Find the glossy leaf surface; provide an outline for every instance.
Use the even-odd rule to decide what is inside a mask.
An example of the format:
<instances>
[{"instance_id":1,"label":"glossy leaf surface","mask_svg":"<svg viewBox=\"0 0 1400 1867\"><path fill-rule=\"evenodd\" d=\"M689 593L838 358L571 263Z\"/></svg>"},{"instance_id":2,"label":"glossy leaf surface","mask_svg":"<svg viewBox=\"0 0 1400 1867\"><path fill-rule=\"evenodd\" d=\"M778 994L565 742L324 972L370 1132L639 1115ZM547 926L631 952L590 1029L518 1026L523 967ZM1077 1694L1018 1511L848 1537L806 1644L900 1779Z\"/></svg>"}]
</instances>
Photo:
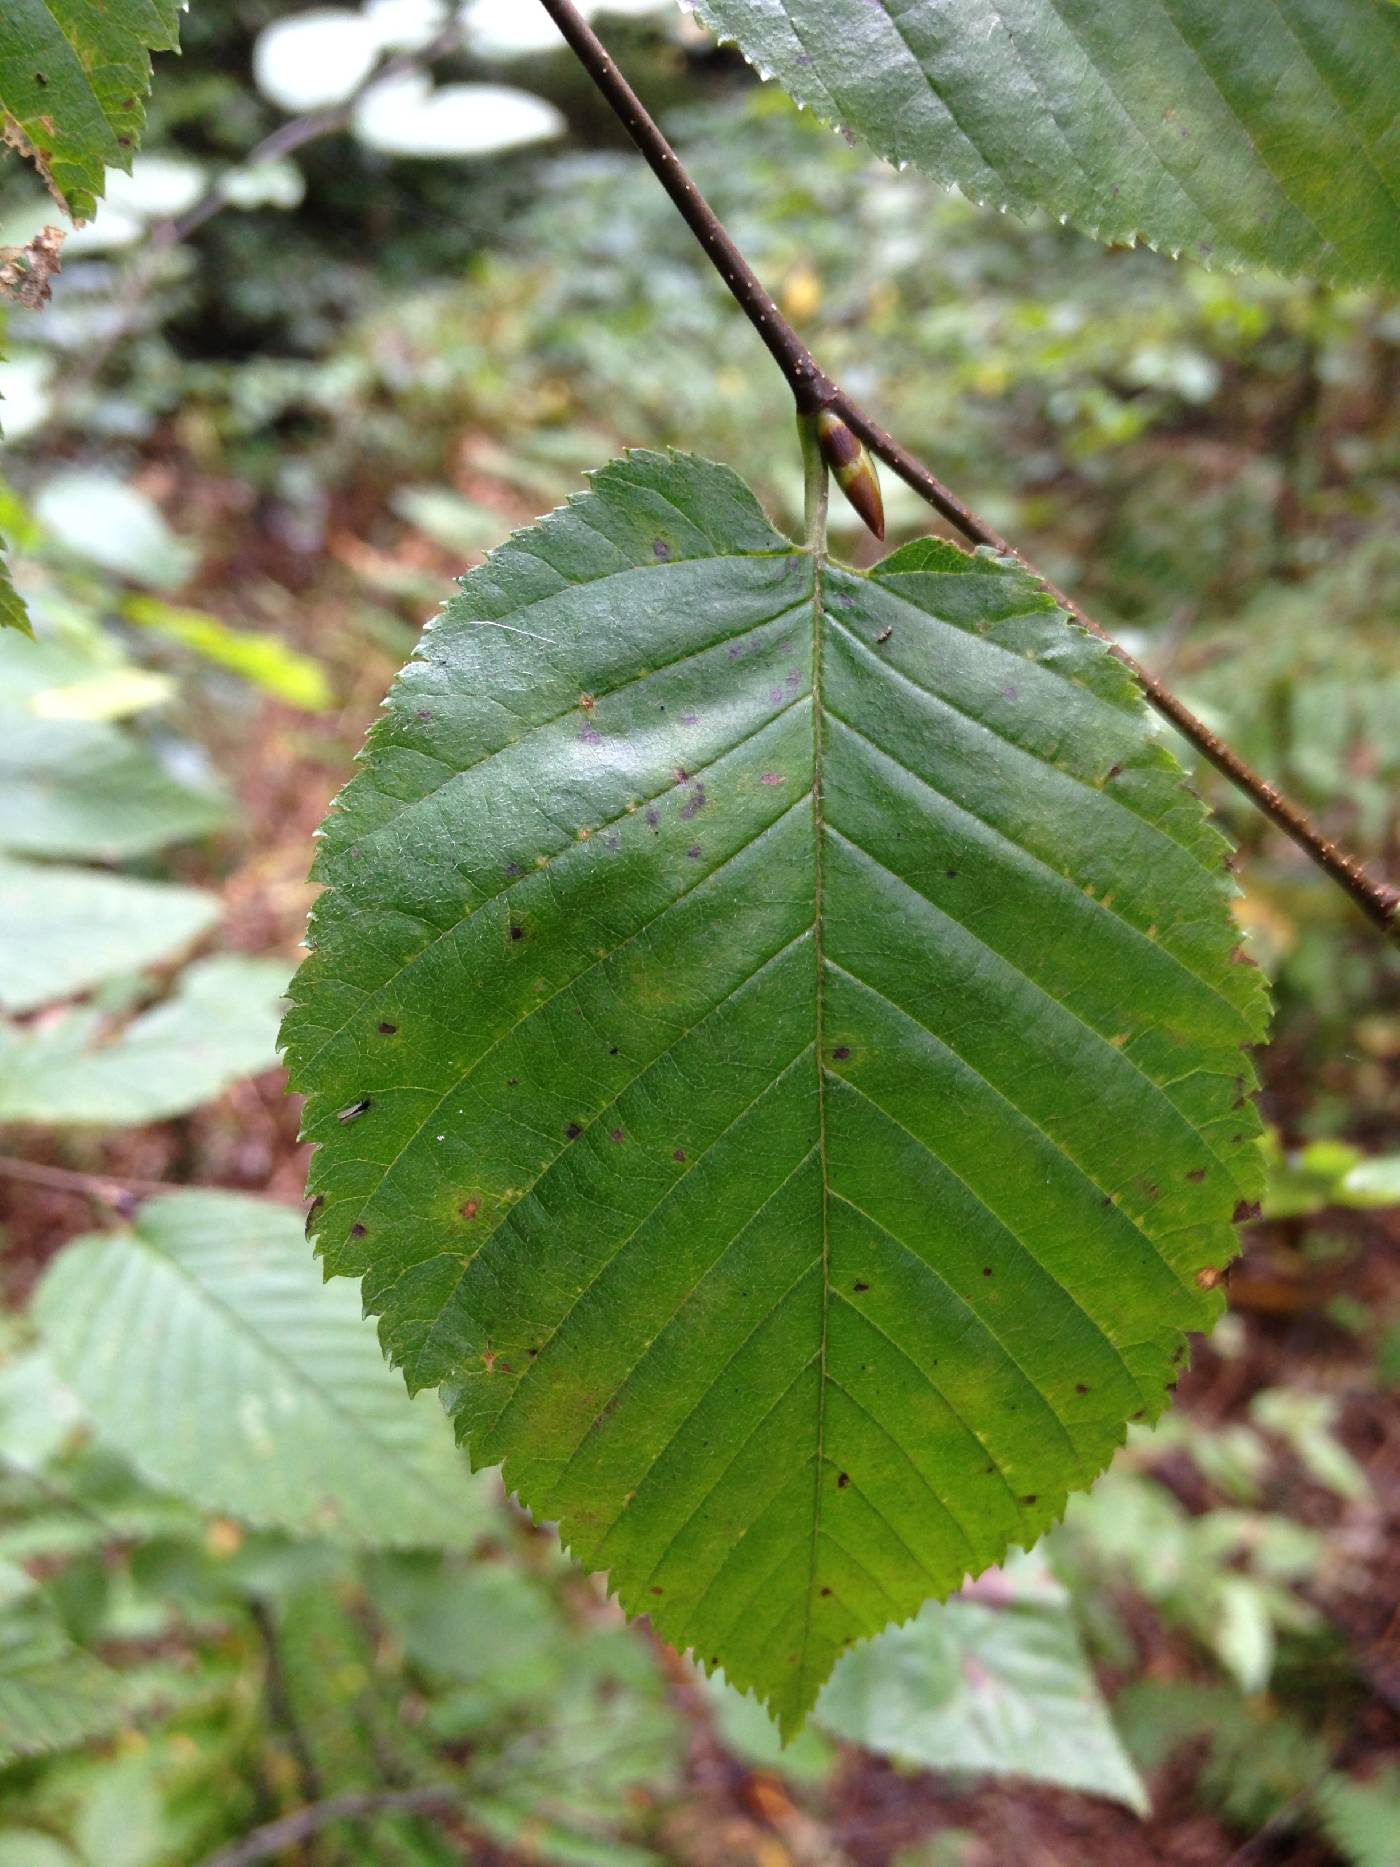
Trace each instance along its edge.
<instances>
[{"instance_id":1,"label":"glossy leaf surface","mask_svg":"<svg viewBox=\"0 0 1400 1867\"><path fill-rule=\"evenodd\" d=\"M695 0L699 15L820 117L863 138L889 160L911 163L978 200L1020 211L1047 210L1108 244L1142 241L1227 266L1253 266L1343 282L1400 281L1400 146L1394 134L1395 97L1400 91L1400 10L1389 0L982 0Z\"/></svg>"},{"instance_id":2,"label":"glossy leaf surface","mask_svg":"<svg viewBox=\"0 0 1400 1867\"><path fill-rule=\"evenodd\" d=\"M471 575L398 680L357 775L328 818L316 873L326 885L284 1033L296 1088L307 1093L318 1241L331 1271L355 1276L411 1386L445 1384L472 1451L666 1636L759 1693L793 1729L843 1650L1033 1540L1107 1461L1130 1419L1160 1412L1192 1329L1210 1326L1237 1208L1261 1190L1246 1045L1265 1022L1259 974L1236 963L1224 845L1151 732L1127 675L1017 572L926 539L861 575L787 543L732 473L690 456L631 455Z\"/></svg>"}]
</instances>

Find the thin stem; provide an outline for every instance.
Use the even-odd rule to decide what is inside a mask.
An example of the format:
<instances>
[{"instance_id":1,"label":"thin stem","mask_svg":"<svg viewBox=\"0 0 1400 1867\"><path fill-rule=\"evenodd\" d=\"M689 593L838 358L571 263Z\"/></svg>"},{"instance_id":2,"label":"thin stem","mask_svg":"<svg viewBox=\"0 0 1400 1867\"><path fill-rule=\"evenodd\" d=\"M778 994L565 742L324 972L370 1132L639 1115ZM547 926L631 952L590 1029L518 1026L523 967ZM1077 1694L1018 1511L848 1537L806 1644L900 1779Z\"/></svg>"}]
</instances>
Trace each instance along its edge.
<instances>
[{"instance_id":1,"label":"thin stem","mask_svg":"<svg viewBox=\"0 0 1400 1867\"><path fill-rule=\"evenodd\" d=\"M804 467L804 520L806 548L818 556L826 551L829 496L829 481L827 465L820 448L814 415L798 412L797 423Z\"/></svg>"},{"instance_id":2,"label":"thin stem","mask_svg":"<svg viewBox=\"0 0 1400 1867\"><path fill-rule=\"evenodd\" d=\"M126 1217L145 1198L192 1190L186 1183L151 1180L86 1172L0 1155L0 1180L9 1179L83 1196ZM262 1192L240 1188L205 1188L196 1190L236 1192L239 1196L289 1206L293 1203Z\"/></svg>"},{"instance_id":3,"label":"thin stem","mask_svg":"<svg viewBox=\"0 0 1400 1867\"><path fill-rule=\"evenodd\" d=\"M759 280L592 29L569 0L539 0L603 97L611 106L782 371L801 413L829 406L893 472L969 541L988 548L1024 568L1078 624L1107 643L1111 653L1135 676L1150 704L1270 821L1283 832L1385 933L1395 930L1400 891L1370 875L1358 859L1321 834L1303 810L1266 781L1029 560L890 435L822 370Z\"/></svg>"}]
</instances>

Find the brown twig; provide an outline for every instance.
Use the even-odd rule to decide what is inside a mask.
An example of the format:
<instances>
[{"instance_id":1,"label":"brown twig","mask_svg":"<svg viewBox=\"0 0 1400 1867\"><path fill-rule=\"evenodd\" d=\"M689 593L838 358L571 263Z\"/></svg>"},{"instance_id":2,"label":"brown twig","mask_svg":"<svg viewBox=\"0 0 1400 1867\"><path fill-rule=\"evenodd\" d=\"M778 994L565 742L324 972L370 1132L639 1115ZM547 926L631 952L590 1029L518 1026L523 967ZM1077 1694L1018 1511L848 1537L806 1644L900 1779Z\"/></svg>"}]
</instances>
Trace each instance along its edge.
<instances>
[{"instance_id":1,"label":"brown twig","mask_svg":"<svg viewBox=\"0 0 1400 1867\"><path fill-rule=\"evenodd\" d=\"M284 1853L338 1822L361 1822L389 1813L435 1815L460 1814L462 1798L448 1787L428 1787L404 1790L347 1794L318 1802L254 1830L238 1842L206 1858L203 1867L249 1867Z\"/></svg>"},{"instance_id":2,"label":"brown twig","mask_svg":"<svg viewBox=\"0 0 1400 1867\"><path fill-rule=\"evenodd\" d=\"M1160 681L1117 644L1082 609L882 427L825 373L772 299L593 30L570 0L539 0L597 88L614 111L782 371L801 412L831 407L885 464L970 542L988 547L1022 566L1077 623L1106 642L1116 658L1136 677L1151 705L1271 822L1285 833L1382 931L1393 932L1400 903L1400 890L1371 876L1359 860L1322 835L1302 809L1260 776Z\"/></svg>"}]
</instances>

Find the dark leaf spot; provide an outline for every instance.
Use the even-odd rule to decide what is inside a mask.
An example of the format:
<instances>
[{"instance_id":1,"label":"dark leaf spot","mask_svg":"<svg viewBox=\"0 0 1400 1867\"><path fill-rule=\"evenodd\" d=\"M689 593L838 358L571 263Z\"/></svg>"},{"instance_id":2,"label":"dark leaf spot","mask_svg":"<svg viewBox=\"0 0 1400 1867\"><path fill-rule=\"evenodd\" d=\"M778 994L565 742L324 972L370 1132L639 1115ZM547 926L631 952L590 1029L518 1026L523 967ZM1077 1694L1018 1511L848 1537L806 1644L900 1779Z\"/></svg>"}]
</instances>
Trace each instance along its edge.
<instances>
[{"instance_id":1,"label":"dark leaf spot","mask_svg":"<svg viewBox=\"0 0 1400 1867\"><path fill-rule=\"evenodd\" d=\"M1186 1178L1190 1182L1199 1184L1204 1181L1206 1174L1204 1167L1188 1171Z\"/></svg>"},{"instance_id":2,"label":"dark leaf spot","mask_svg":"<svg viewBox=\"0 0 1400 1867\"><path fill-rule=\"evenodd\" d=\"M775 772L764 772L761 777L761 784L772 787L781 786L785 781L782 774Z\"/></svg>"},{"instance_id":3,"label":"dark leaf spot","mask_svg":"<svg viewBox=\"0 0 1400 1867\"><path fill-rule=\"evenodd\" d=\"M324 1201L324 1195L317 1195L312 1200L308 1209L305 1221L305 1235L309 1239L311 1235L314 1220Z\"/></svg>"},{"instance_id":4,"label":"dark leaf spot","mask_svg":"<svg viewBox=\"0 0 1400 1867\"><path fill-rule=\"evenodd\" d=\"M690 859L699 859L702 852L699 845L693 845L685 852Z\"/></svg>"},{"instance_id":5,"label":"dark leaf spot","mask_svg":"<svg viewBox=\"0 0 1400 1867\"><path fill-rule=\"evenodd\" d=\"M397 1034L398 1027L393 1023L386 1021L382 1021L377 1025L378 1034L385 1036L391 1036Z\"/></svg>"},{"instance_id":6,"label":"dark leaf spot","mask_svg":"<svg viewBox=\"0 0 1400 1867\"><path fill-rule=\"evenodd\" d=\"M512 942L517 942L524 938L524 931L523 927L517 924L512 924L509 929L509 937Z\"/></svg>"},{"instance_id":7,"label":"dark leaf spot","mask_svg":"<svg viewBox=\"0 0 1400 1867\"><path fill-rule=\"evenodd\" d=\"M1027 1494L1020 1499L1022 1506L1034 1506L1038 1501L1038 1494Z\"/></svg>"},{"instance_id":8,"label":"dark leaf spot","mask_svg":"<svg viewBox=\"0 0 1400 1867\"><path fill-rule=\"evenodd\" d=\"M581 1136L583 1132L582 1125L576 1123L570 1123L566 1129L566 1137L571 1141L575 1140Z\"/></svg>"},{"instance_id":9,"label":"dark leaf spot","mask_svg":"<svg viewBox=\"0 0 1400 1867\"><path fill-rule=\"evenodd\" d=\"M685 1150L681 1148L676 1148L673 1153L673 1160L679 1163L684 1163L687 1158Z\"/></svg>"},{"instance_id":10,"label":"dark leaf spot","mask_svg":"<svg viewBox=\"0 0 1400 1867\"><path fill-rule=\"evenodd\" d=\"M1237 1224L1257 1219L1261 1216L1261 1209L1258 1202L1239 1200L1232 1213L1232 1221Z\"/></svg>"},{"instance_id":11,"label":"dark leaf spot","mask_svg":"<svg viewBox=\"0 0 1400 1867\"><path fill-rule=\"evenodd\" d=\"M1084 1383L1077 1383L1075 1387L1076 1394L1082 1396L1087 1394L1090 1390Z\"/></svg>"},{"instance_id":12,"label":"dark leaf spot","mask_svg":"<svg viewBox=\"0 0 1400 1867\"><path fill-rule=\"evenodd\" d=\"M625 1139L625 1131L621 1128L615 1128L610 1133L610 1141L615 1144L622 1143Z\"/></svg>"},{"instance_id":13,"label":"dark leaf spot","mask_svg":"<svg viewBox=\"0 0 1400 1867\"><path fill-rule=\"evenodd\" d=\"M460 1209L460 1216L467 1221L475 1220L479 1210L479 1202L475 1197L465 1202Z\"/></svg>"},{"instance_id":14,"label":"dark leaf spot","mask_svg":"<svg viewBox=\"0 0 1400 1867\"><path fill-rule=\"evenodd\" d=\"M992 1267L982 1267L982 1274L984 1278L990 1278L993 1274Z\"/></svg>"},{"instance_id":15,"label":"dark leaf spot","mask_svg":"<svg viewBox=\"0 0 1400 1867\"><path fill-rule=\"evenodd\" d=\"M868 1291L870 1287L867 1282L857 1281L852 1286L853 1291L859 1295Z\"/></svg>"},{"instance_id":16,"label":"dark leaf spot","mask_svg":"<svg viewBox=\"0 0 1400 1867\"><path fill-rule=\"evenodd\" d=\"M832 1592L830 1586L822 1586L819 1591L820 1596L824 1598L831 1596Z\"/></svg>"},{"instance_id":17,"label":"dark leaf spot","mask_svg":"<svg viewBox=\"0 0 1400 1867\"><path fill-rule=\"evenodd\" d=\"M832 1053L834 1060L839 1061L843 1061L848 1060L851 1054L849 1046L841 1045L835 1048Z\"/></svg>"},{"instance_id":18,"label":"dark leaf spot","mask_svg":"<svg viewBox=\"0 0 1400 1867\"><path fill-rule=\"evenodd\" d=\"M430 722L433 718L433 714L431 710L426 708L417 709L416 715L417 719L422 722Z\"/></svg>"},{"instance_id":19,"label":"dark leaf spot","mask_svg":"<svg viewBox=\"0 0 1400 1867\"><path fill-rule=\"evenodd\" d=\"M1121 775L1122 767L1116 764L1111 766L1106 775L1105 781L1115 779Z\"/></svg>"},{"instance_id":20,"label":"dark leaf spot","mask_svg":"<svg viewBox=\"0 0 1400 1867\"><path fill-rule=\"evenodd\" d=\"M659 537L654 540L652 548L656 558L664 560L670 557L671 547L665 539Z\"/></svg>"},{"instance_id":21,"label":"dark leaf spot","mask_svg":"<svg viewBox=\"0 0 1400 1867\"><path fill-rule=\"evenodd\" d=\"M843 1471L839 1473L837 1481L838 1488L843 1489L848 1487L850 1483L850 1478L848 1473Z\"/></svg>"},{"instance_id":22,"label":"dark leaf spot","mask_svg":"<svg viewBox=\"0 0 1400 1867\"><path fill-rule=\"evenodd\" d=\"M876 645L882 645L889 640L893 632L892 624L879 632L875 638Z\"/></svg>"}]
</instances>

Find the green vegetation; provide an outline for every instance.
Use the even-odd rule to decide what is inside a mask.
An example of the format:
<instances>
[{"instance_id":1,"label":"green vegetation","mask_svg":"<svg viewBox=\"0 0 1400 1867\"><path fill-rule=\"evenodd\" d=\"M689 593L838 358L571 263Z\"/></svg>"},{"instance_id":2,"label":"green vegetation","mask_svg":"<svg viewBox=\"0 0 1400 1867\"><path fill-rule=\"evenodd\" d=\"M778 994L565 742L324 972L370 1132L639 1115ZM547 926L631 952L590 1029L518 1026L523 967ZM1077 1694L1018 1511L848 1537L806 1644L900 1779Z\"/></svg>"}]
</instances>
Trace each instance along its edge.
<instances>
[{"instance_id":1,"label":"green vegetation","mask_svg":"<svg viewBox=\"0 0 1400 1867\"><path fill-rule=\"evenodd\" d=\"M35 638L0 637L0 1867L212 1867L213 1862L995 1867L1014 1858L1393 1867L1399 1733L1389 1661L1400 1378L1400 963L1320 873L1136 703L1125 676L1011 570L928 541L932 515L885 472L889 556L833 501L827 550L804 551L803 468L784 384L563 51L508 49L529 8L475 5L462 48L434 60L437 93L501 84L548 108L501 121L496 152L399 154L420 106L370 114L251 166L258 141L441 28L432 6L341 15L313 59L254 45L263 16L202 0L157 68L147 148L70 243L50 301L9 310L0 375L9 438L0 519ZM747 254L826 367L1377 874L1397 873L1396 303L1381 288L1218 271L1084 239L1089 207L999 217L827 130L668 8L633 6L599 24ZM349 779L319 846L323 893L288 1032L318 1154L312 1210L273 1035L316 891L304 885L315 826ZM1394 242L1320 139L1306 155L1337 170L1337 267L1296 245L1297 270L1383 278ZM877 1219L827 1230L829 1268L887 1234L882 1271L822 1305L812 1218L847 1197ZM21 252L52 209L18 154L0 172L0 239ZM684 1294L782 1183L788 1221ZM770 1631L813 1607L814 1640L797 1690ZM822 1001L809 776L823 763ZM1333 28L1356 83L1355 134L1381 67ZM787 1747L747 1685L811 1720ZM871 1410L820 1399L814 1355ZM1235 1208L1262 1199L1227 1285ZM921 1460L975 1552L924 1501ZM1258 1066L1265 1146L1237 1101ZM223 206L188 235L177 225L218 181ZM822 1049L827 1160L810 1161ZM814 1432L835 1462L816 1523ZM1273 1045L1242 1057L1272 995Z\"/></svg>"}]
</instances>

